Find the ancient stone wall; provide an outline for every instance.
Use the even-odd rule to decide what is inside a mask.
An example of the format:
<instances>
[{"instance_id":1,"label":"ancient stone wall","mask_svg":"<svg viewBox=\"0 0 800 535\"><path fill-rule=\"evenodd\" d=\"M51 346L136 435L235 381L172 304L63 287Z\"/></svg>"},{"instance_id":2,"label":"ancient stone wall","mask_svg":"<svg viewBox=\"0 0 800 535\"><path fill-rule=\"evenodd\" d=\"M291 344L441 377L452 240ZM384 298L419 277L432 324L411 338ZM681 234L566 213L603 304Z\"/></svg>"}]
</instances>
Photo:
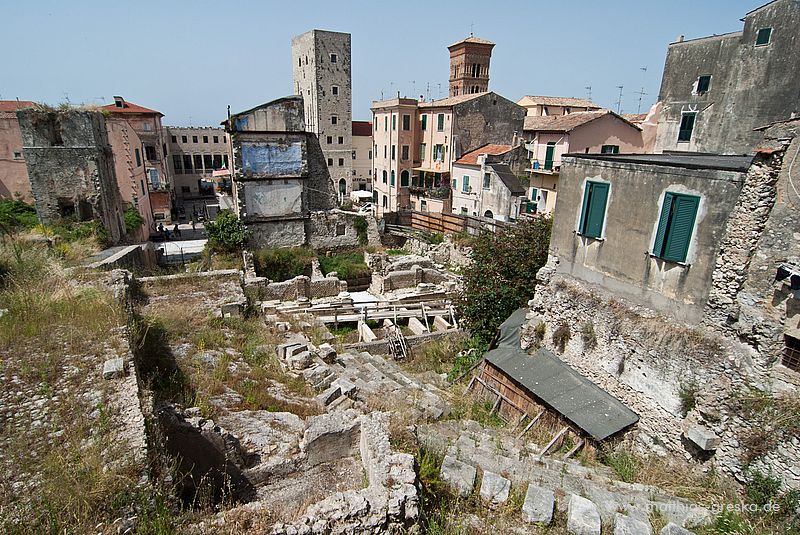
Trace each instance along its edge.
<instances>
[{"instance_id":1,"label":"ancient stone wall","mask_svg":"<svg viewBox=\"0 0 800 535\"><path fill-rule=\"evenodd\" d=\"M356 248L360 246L359 237L355 225L356 218L363 217L353 213L336 210L312 212L306 222L306 230L307 242L310 247L319 251L331 251Z\"/></svg>"}]
</instances>

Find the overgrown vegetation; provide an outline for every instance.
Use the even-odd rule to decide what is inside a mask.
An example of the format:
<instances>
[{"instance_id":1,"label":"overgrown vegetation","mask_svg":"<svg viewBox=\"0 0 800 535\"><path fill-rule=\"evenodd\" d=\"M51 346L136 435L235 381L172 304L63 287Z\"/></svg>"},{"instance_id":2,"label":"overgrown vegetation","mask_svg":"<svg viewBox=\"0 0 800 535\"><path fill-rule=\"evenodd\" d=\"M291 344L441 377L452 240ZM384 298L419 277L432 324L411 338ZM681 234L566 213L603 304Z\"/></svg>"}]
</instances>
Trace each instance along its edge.
<instances>
[{"instance_id":1,"label":"overgrown vegetation","mask_svg":"<svg viewBox=\"0 0 800 535\"><path fill-rule=\"evenodd\" d=\"M145 220L134 206L128 206L123 213L123 217L127 233L131 235L135 233L145 222Z\"/></svg>"},{"instance_id":2,"label":"overgrown vegetation","mask_svg":"<svg viewBox=\"0 0 800 535\"><path fill-rule=\"evenodd\" d=\"M248 238L248 231L244 225L232 211L225 209L217 213L214 221L206 222L205 227L208 238L208 245L212 250L230 252L240 251L242 247Z\"/></svg>"},{"instance_id":3,"label":"overgrown vegetation","mask_svg":"<svg viewBox=\"0 0 800 535\"><path fill-rule=\"evenodd\" d=\"M800 400L787 394L771 395L767 392L751 386L734 401L738 404L740 413L745 420L759 423L748 428L739 438L742 449L742 460L748 465L757 459L771 452L783 441L800 438Z\"/></svg>"},{"instance_id":4,"label":"overgrown vegetation","mask_svg":"<svg viewBox=\"0 0 800 535\"><path fill-rule=\"evenodd\" d=\"M412 358L401 363L403 367L413 372L418 372L432 371L438 374L449 372L453 369L458 354L470 347L471 341L463 332L457 332L441 338L437 338L418 347L414 348Z\"/></svg>"},{"instance_id":5,"label":"overgrown vegetation","mask_svg":"<svg viewBox=\"0 0 800 535\"><path fill-rule=\"evenodd\" d=\"M479 235L472 246L472 266L464 273L464 290L459 299L459 307L463 315L463 325L480 341L487 344L492 340L500 324L512 313L533 297L536 285L536 272L546 263L552 222L548 217L527 221L522 221L493 233L487 231Z\"/></svg>"},{"instance_id":6,"label":"overgrown vegetation","mask_svg":"<svg viewBox=\"0 0 800 535\"><path fill-rule=\"evenodd\" d=\"M316 257L316 253L311 249L304 247L296 247L292 248L264 248L257 250L253 253L255 268L258 275L267 277L276 282L284 281L305 274L310 274L312 260Z\"/></svg>"},{"instance_id":7,"label":"overgrown vegetation","mask_svg":"<svg viewBox=\"0 0 800 535\"><path fill-rule=\"evenodd\" d=\"M31 229L37 225L38 221L35 209L32 205L26 203L19 199L5 199L0 201L0 232L5 234L24 229Z\"/></svg>"},{"instance_id":8,"label":"overgrown vegetation","mask_svg":"<svg viewBox=\"0 0 800 535\"><path fill-rule=\"evenodd\" d=\"M555 330L553 331L552 338L554 346L558 349L558 351L563 353L565 349L567 344L571 338L571 332L569 326L566 322L561 322Z\"/></svg>"},{"instance_id":9,"label":"overgrown vegetation","mask_svg":"<svg viewBox=\"0 0 800 535\"><path fill-rule=\"evenodd\" d=\"M353 224L357 234L360 245L365 246L368 244L368 234L367 236L368 224L366 218L362 216L357 216L354 220Z\"/></svg>"},{"instance_id":10,"label":"overgrown vegetation","mask_svg":"<svg viewBox=\"0 0 800 535\"><path fill-rule=\"evenodd\" d=\"M342 253L329 256L320 256L319 260L321 271L325 274L336 272L339 279L354 279L369 276L371 272L370 268L365 264L363 252L351 252L349 253Z\"/></svg>"},{"instance_id":11,"label":"overgrown vegetation","mask_svg":"<svg viewBox=\"0 0 800 535\"><path fill-rule=\"evenodd\" d=\"M688 380L680 383L678 392L681 408L682 416L686 417L688 413L696 407L700 390L699 385L692 377Z\"/></svg>"},{"instance_id":12,"label":"overgrown vegetation","mask_svg":"<svg viewBox=\"0 0 800 535\"><path fill-rule=\"evenodd\" d=\"M589 351L593 350L596 346L597 342L593 322L591 320L584 322L581 326L581 337L583 344L584 350Z\"/></svg>"}]
</instances>

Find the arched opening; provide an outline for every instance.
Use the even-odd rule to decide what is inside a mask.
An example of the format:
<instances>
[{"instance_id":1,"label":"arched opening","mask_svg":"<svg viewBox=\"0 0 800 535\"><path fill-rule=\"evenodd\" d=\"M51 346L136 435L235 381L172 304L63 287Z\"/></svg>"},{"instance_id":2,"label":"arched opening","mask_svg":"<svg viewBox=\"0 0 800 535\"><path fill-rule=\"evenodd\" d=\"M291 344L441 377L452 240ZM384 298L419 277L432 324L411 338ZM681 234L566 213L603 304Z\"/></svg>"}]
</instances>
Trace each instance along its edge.
<instances>
[{"instance_id":1,"label":"arched opening","mask_svg":"<svg viewBox=\"0 0 800 535\"><path fill-rule=\"evenodd\" d=\"M400 186L403 187L408 187L409 185L409 171L404 169L401 173L400 178Z\"/></svg>"},{"instance_id":2,"label":"arched opening","mask_svg":"<svg viewBox=\"0 0 800 535\"><path fill-rule=\"evenodd\" d=\"M488 218L492 218L493 220L493 214L491 210L486 210L485 214L484 212L484 217Z\"/></svg>"},{"instance_id":3,"label":"arched opening","mask_svg":"<svg viewBox=\"0 0 800 535\"><path fill-rule=\"evenodd\" d=\"M372 193L373 202L377 207L378 199L378 192L374 190Z\"/></svg>"},{"instance_id":4,"label":"arched opening","mask_svg":"<svg viewBox=\"0 0 800 535\"><path fill-rule=\"evenodd\" d=\"M339 185L339 193L342 195L346 194L347 187L345 178L340 178L338 185Z\"/></svg>"},{"instance_id":5,"label":"arched opening","mask_svg":"<svg viewBox=\"0 0 800 535\"><path fill-rule=\"evenodd\" d=\"M382 205L385 210L388 206L388 199L386 195L384 195L383 198Z\"/></svg>"},{"instance_id":6,"label":"arched opening","mask_svg":"<svg viewBox=\"0 0 800 535\"><path fill-rule=\"evenodd\" d=\"M382 175L383 183L386 184L387 182L387 171L385 170L382 171Z\"/></svg>"}]
</instances>

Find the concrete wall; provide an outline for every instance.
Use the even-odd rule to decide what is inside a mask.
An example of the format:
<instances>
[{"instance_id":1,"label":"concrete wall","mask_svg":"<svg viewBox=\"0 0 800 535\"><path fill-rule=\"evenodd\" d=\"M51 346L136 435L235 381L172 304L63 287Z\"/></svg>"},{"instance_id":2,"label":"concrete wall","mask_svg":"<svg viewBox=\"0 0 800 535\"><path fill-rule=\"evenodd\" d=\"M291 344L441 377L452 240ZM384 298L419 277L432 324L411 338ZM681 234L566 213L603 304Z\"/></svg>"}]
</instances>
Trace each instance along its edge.
<instances>
[{"instance_id":1,"label":"concrete wall","mask_svg":"<svg viewBox=\"0 0 800 535\"><path fill-rule=\"evenodd\" d=\"M355 157L353 161L352 190L361 190L372 191L373 151L373 140L372 136L353 136L352 141L352 149L355 153Z\"/></svg>"},{"instance_id":2,"label":"concrete wall","mask_svg":"<svg viewBox=\"0 0 800 535\"><path fill-rule=\"evenodd\" d=\"M329 157L333 163L329 170L334 184L338 185L340 179L344 179L347 188L345 199L352 189L352 93L351 70L351 34L318 30L313 30L292 38L293 93L303 97L306 130L318 135L326 163ZM331 116L337 116L336 124L332 123ZM332 61L331 54L336 54L336 62ZM334 96L333 86L338 88Z\"/></svg>"},{"instance_id":3,"label":"concrete wall","mask_svg":"<svg viewBox=\"0 0 800 535\"><path fill-rule=\"evenodd\" d=\"M213 182L217 182L212 175L214 168L214 156L224 164L227 157L227 168L231 169L231 146L229 142L228 135L222 128L204 127L191 128L166 126L164 130L164 135L168 148L169 155L167 161L173 181L173 187L176 197L187 198L214 195ZM183 160L188 156L192 163L191 168L187 168ZM206 155L212 157L211 166L208 166ZM203 179L207 185L203 190L200 185ZM197 167L197 155L202 166Z\"/></svg>"},{"instance_id":4,"label":"concrete wall","mask_svg":"<svg viewBox=\"0 0 800 535\"><path fill-rule=\"evenodd\" d=\"M97 219L107 231L110 241L117 242L125 233L123 214L124 208L114 169L114 163L104 116L98 112L83 111L49 112L26 109L17 111L22 137L25 157L38 217L44 223L52 224L64 217L74 217L80 220Z\"/></svg>"},{"instance_id":5,"label":"concrete wall","mask_svg":"<svg viewBox=\"0 0 800 535\"><path fill-rule=\"evenodd\" d=\"M744 29L740 32L669 44L659 97L663 104L656 141L656 152L667 150L686 150L734 154L750 152L763 137L754 128L785 119L800 111L800 96L796 89L800 84L800 72L796 67L796 59L800 53L800 41L796 37L800 21L800 4L794 0L778 0L755 10L744 18ZM690 142L677 142L681 113L685 111L698 111L696 123ZM772 27L771 42L765 46L755 46L757 31L767 27ZM711 75L710 91L700 95L696 94L696 80L701 75Z\"/></svg>"},{"instance_id":6,"label":"concrete wall","mask_svg":"<svg viewBox=\"0 0 800 535\"><path fill-rule=\"evenodd\" d=\"M550 247L552 255L558 257L557 271L628 297L682 320L696 323L701 319L725 223L738 198L744 177L742 173L727 171L687 169L638 163L634 164L565 157L561 173ZM664 194L668 191L698 195L701 199L686 263L681 264L665 261L650 255ZM576 234L586 180L609 182L610 187L602 240L585 237Z\"/></svg>"},{"instance_id":7,"label":"concrete wall","mask_svg":"<svg viewBox=\"0 0 800 535\"><path fill-rule=\"evenodd\" d=\"M33 202L33 197L27 172L19 123L15 111L0 111L0 198L9 199L19 195L26 202Z\"/></svg>"}]
</instances>

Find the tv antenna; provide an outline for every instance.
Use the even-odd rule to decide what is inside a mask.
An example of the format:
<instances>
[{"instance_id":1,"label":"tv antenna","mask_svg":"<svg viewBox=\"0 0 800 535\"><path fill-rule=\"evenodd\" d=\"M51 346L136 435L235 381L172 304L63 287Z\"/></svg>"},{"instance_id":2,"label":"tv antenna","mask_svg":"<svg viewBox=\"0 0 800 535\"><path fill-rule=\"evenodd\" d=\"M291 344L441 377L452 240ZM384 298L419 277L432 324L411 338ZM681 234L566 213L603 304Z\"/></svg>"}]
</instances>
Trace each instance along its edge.
<instances>
[{"instance_id":1,"label":"tv antenna","mask_svg":"<svg viewBox=\"0 0 800 535\"><path fill-rule=\"evenodd\" d=\"M619 90L619 95L616 105L617 103L617 114L621 113L621 107L623 91L623 85L618 85L620 86L616 86Z\"/></svg>"},{"instance_id":2,"label":"tv antenna","mask_svg":"<svg viewBox=\"0 0 800 535\"><path fill-rule=\"evenodd\" d=\"M585 88L587 96L587 100L591 100L592 96L591 97L592 91L592 87L590 84L589 86L585 86Z\"/></svg>"},{"instance_id":3,"label":"tv antenna","mask_svg":"<svg viewBox=\"0 0 800 535\"><path fill-rule=\"evenodd\" d=\"M643 96L649 94L644 91L644 87L643 87L638 91L635 93L639 95L638 99L637 114L641 113L641 107Z\"/></svg>"}]
</instances>

